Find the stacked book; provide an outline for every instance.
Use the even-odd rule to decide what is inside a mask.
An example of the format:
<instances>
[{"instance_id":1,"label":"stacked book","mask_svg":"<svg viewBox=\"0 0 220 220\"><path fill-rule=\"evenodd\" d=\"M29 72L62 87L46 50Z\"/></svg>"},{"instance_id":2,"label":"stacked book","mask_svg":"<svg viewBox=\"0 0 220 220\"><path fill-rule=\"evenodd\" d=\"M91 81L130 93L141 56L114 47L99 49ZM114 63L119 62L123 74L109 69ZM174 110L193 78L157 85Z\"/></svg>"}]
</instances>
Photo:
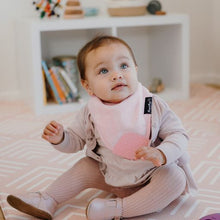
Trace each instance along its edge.
<instances>
[{"instance_id":1,"label":"stacked book","mask_svg":"<svg viewBox=\"0 0 220 220\"><path fill-rule=\"evenodd\" d=\"M79 94L78 83L76 79L78 78L78 72L76 71L71 71L63 65L57 65L57 63L52 65L48 65L43 59L42 64L43 81L44 89L44 103L46 104L51 101L60 104L69 103L74 102L79 100Z\"/></svg>"}]
</instances>

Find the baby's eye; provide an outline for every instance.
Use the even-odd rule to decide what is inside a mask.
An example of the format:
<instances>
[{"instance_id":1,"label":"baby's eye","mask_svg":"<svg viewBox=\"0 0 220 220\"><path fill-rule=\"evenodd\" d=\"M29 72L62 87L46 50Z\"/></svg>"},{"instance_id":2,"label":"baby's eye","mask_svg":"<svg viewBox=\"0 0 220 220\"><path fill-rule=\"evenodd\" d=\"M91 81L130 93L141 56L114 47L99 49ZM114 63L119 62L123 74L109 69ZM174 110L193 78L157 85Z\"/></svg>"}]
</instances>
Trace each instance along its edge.
<instances>
[{"instance_id":1,"label":"baby's eye","mask_svg":"<svg viewBox=\"0 0 220 220\"><path fill-rule=\"evenodd\" d=\"M102 68L99 72L100 74L104 74L108 73L108 70L106 68Z\"/></svg>"},{"instance_id":2,"label":"baby's eye","mask_svg":"<svg viewBox=\"0 0 220 220\"><path fill-rule=\"evenodd\" d=\"M128 65L124 63L122 64L121 65L121 69L127 69L128 67Z\"/></svg>"}]
</instances>

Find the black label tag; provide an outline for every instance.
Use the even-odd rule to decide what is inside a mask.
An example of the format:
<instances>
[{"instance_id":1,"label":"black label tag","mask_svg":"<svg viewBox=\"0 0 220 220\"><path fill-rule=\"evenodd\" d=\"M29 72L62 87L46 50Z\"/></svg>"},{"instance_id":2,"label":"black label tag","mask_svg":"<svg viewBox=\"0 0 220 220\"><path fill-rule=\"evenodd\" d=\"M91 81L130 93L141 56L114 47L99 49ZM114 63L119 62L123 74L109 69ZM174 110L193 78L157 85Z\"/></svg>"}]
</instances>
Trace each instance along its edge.
<instances>
[{"instance_id":1,"label":"black label tag","mask_svg":"<svg viewBox=\"0 0 220 220\"><path fill-rule=\"evenodd\" d=\"M146 97L145 99L144 114L151 114L152 108L152 97Z\"/></svg>"}]
</instances>

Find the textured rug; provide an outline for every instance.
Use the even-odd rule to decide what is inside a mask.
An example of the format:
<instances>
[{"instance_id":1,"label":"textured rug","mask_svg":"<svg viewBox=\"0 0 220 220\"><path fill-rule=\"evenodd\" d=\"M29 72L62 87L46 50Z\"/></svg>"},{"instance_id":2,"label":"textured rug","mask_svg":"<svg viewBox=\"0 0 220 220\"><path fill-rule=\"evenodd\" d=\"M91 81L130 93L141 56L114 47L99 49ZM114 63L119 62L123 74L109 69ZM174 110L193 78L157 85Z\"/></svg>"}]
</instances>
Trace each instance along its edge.
<instances>
[{"instance_id":1,"label":"textured rug","mask_svg":"<svg viewBox=\"0 0 220 220\"><path fill-rule=\"evenodd\" d=\"M20 102L16 103L0 102L0 205L3 211L6 220L29 220L33 218L19 212L9 206L6 201L6 198L9 193L19 193L27 191L38 191L44 189L62 173L74 164L77 160L83 156L83 151L76 154L64 154L55 150L47 143L41 139L41 133L45 125L52 119L57 120L67 126L74 116L73 113L54 115L35 116L31 110L25 105ZM197 197L183 196L174 201L167 207L160 212L131 219L142 220L197 220L201 217L210 214L220 212L220 126L220 90L203 85L193 85L191 88L191 98L188 100L177 101L169 103L171 107L181 118L186 129L190 137L189 150L191 157L191 166L195 177L199 187L199 192ZM102 191L93 189L89 189L84 191L74 198L59 206L55 214L54 220L85 220L85 209L88 202L95 197L110 197L111 195Z\"/></svg>"}]
</instances>

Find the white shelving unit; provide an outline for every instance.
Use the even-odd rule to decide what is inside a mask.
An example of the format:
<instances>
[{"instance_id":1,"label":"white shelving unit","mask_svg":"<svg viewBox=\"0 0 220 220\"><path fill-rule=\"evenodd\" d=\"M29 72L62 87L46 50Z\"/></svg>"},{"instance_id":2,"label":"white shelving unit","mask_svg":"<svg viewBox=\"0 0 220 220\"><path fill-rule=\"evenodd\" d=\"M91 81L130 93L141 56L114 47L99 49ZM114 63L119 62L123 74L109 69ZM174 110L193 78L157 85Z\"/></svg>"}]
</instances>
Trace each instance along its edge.
<instances>
[{"instance_id":1,"label":"white shelving unit","mask_svg":"<svg viewBox=\"0 0 220 220\"><path fill-rule=\"evenodd\" d=\"M165 85L165 91L158 94L167 100L183 99L188 97L189 93L189 20L187 15L181 14L170 14L163 16L156 16L150 15L134 17L92 17L80 19L66 20L43 20L27 18L17 21L16 26L17 46L17 66L20 82L24 97L33 107L36 114L61 112L78 110L84 102L58 105L56 104L45 105L43 101L43 83L41 67L41 59L47 60L59 55L76 55L79 49L89 40L96 35L102 33L117 36L124 39L131 47L135 54L138 64L139 79L143 85L148 87L153 77L161 77ZM82 94L83 99L86 100L86 95Z\"/></svg>"}]
</instances>

